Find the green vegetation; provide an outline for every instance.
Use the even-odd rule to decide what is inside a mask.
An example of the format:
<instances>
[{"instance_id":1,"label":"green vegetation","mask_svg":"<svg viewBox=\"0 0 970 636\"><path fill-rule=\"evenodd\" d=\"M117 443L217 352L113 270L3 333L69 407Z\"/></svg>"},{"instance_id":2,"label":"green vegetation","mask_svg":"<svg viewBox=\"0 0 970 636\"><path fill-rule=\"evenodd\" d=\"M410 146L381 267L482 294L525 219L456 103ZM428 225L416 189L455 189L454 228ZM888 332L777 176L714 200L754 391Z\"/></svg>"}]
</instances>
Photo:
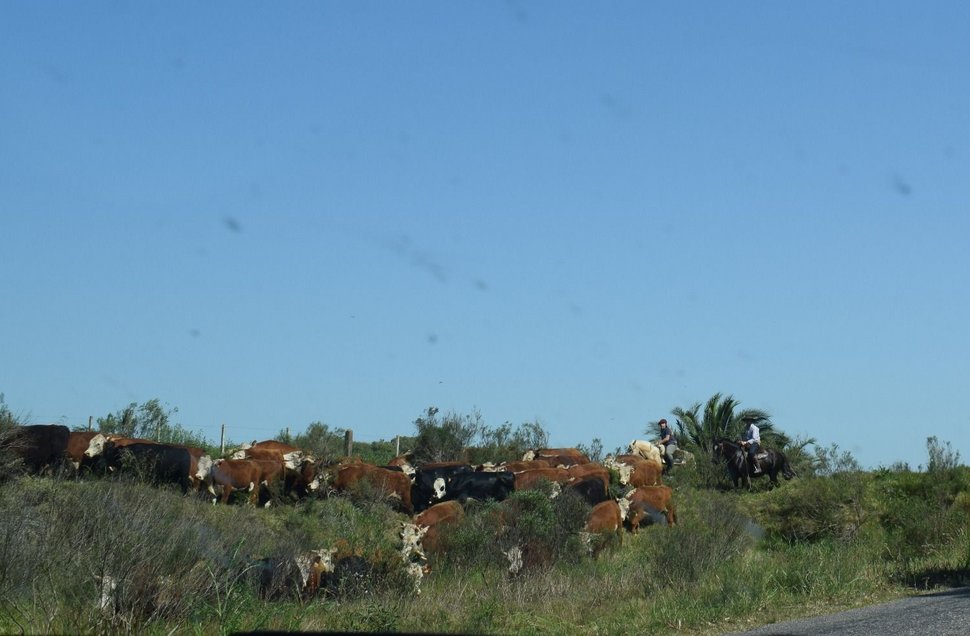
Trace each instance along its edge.
<instances>
[{"instance_id":1,"label":"green vegetation","mask_svg":"<svg viewBox=\"0 0 970 636\"><path fill-rule=\"evenodd\" d=\"M775 430L786 451L800 458L799 477L770 490L764 478L750 491L734 491L706 459L677 468L669 477L680 523L674 527L649 526L591 557L579 536L590 506L568 492L552 500L543 492L518 492L504 502L468 502L464 517L443 537L444 552L429 554L431 570L417 594L399 556L401 523L409 518L392 510L376 493L323 497L262 509L245 505L213 506L207 499L149 486L127 477L76 479L13 476L0 487L0 632L55 633L102 632L203 633L245 630L427 631L470 633L628 633L652 630L715 633L750 628L757 624L862 605L942 585L966 584L970 577L970 473L947 443L929 438L927 471L911 471L902 466L863 472L850 454L833 445L806 453L807 442L792 441ZM478 416L444 415L431 407L416 422L417 436L402 439L401 448L429 458L460 457L474 462L517 458L527 448L547 445L549 437L537 422L489 429ZM363 578L332 593L302 599L293 580L279 574L267 583L264 564L327 548L364 558L373 565ZM699 405L676 415L696 453L710 430L730 430L744 419L732 398L714 397L702 413ZM290 440L324 458L341 456L344 432L316 421ZM355 443L355 454L382 464L395 452L393 442ZM135 422L158 424L157 411L134 408ZM509 551L522 550L523 570L510 574ZM107 581L118 583L105 608L100 603ZM10 413L0 398L0 421Z\"/></svg>"}]
</instances>

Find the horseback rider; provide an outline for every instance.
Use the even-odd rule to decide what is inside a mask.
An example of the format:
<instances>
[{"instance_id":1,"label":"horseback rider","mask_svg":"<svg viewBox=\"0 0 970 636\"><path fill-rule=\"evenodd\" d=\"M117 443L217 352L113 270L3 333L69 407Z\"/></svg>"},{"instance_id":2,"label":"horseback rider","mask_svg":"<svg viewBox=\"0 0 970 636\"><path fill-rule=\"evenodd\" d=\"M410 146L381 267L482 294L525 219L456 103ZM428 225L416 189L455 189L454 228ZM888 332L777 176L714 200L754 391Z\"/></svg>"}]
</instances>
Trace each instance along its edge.
<instances>
[{"instance_id":1,"label":"horseback rider","mask_svg":"<svg viewBox=\"0 0 970 636\"><path fill-rule=\"evenodd\" d=\"M676 438L671 428L669 427L666 419L662 419L658 422L660 429L660 438L657 444L664 445L664 454L665 472L669 471L672 467L674 463L674 453L678 448Z\"/></svg>"},{"instance_id":2,"label":"horseback rider","mask_svg":"<svg viewBox=\"0 0 970 636\"><path fill-rule=\"evenodd\" d=\"M760 448L760 433L759 429L755 424L753 420L750 420L747 428L742 435L741 446L747 450L749 462L753 469L753 474L759 474L762 472L759 464L756 459L756 455Z\"/></svg>"}]
</instances>

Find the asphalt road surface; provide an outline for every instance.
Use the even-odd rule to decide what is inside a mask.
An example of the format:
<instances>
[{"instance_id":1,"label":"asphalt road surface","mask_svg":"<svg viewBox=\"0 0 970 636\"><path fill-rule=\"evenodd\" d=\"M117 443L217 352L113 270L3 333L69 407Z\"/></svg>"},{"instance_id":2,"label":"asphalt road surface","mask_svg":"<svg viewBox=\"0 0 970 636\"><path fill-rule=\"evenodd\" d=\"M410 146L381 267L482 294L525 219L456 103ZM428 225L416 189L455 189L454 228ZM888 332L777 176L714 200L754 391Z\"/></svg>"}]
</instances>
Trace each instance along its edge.
<instances>
[{"instance_id":1,"label":"asphalt road surface","mask_svg":"<svg viewBox=\"0 0 970 636\"><path fill-rule=\"evenodd\" d=\"M970 634L970 587L959 588L902 599L883 604L823 616L767 625L754 630L735 633L753 636L868 636L874 635L963 636Z\"/></svg>"}]
</instances>

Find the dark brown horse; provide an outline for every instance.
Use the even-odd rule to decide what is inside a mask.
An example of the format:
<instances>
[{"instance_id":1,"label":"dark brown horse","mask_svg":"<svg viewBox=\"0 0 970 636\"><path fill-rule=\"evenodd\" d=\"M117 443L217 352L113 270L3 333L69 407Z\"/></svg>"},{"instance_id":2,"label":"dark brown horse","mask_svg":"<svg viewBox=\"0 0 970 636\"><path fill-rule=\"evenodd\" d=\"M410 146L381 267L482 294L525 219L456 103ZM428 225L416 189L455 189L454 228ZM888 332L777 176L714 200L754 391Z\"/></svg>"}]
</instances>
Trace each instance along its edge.
<instances>
[{"instance_id":1,"label":"dark brown horse","mask_svg":"<svg viewBox=\"0 0 970 636\"><path fill-rule=\"evenodd\" d=\"M782 452L771 449L762 449L757 455L761 473L754 473L748 459L748 453L741 445L726 438L720 438L713 446L713 461L724 460L735 487L739 488L742 477L750 490L751 484L750 479L768 475L773 486L778 486L777 476L780 471L787 480L797 476L791 468L786 457Z\"/></svg>"}]
</instances>

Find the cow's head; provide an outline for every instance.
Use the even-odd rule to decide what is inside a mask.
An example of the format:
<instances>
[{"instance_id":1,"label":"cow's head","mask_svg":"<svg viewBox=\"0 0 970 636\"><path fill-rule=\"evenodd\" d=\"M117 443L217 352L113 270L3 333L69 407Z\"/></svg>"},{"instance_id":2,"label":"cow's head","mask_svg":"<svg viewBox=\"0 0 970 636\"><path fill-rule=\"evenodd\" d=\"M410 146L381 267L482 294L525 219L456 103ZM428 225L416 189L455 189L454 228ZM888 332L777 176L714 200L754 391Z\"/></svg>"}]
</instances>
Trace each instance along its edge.
<instances>
[{"instance_id":1,"label":"cow's head","mask_svg":"<svg viewBox=\"0 0 970 636\"><path fill-rule=\"evenodd\" d=\"M437 499L441 499L445 496L446 490L446 483L445 478L439 477L434 480L432 487L433 491L433 495L432 500Z\"/></svg>"},{"instance_id":2,"label":"cow's head","mask_svg":"<svg viewBox=\"0 0 970 636\"><path fill-rule=\"evenodd\" d=\"M284 464L285 468L292 470L299 470L304 454L302 451L296 450L283 455Z\"/></svg>"},{"instance_id":3,"label":"cow's head","mask_svg":"<svg viewBox=\"0 0 970 636\"><path fill-rule=\"evenodd\" d=\"M408 522L402 522L402 529L401 534L402 542L401 557L406 563L411 560L412 554L422 558L426 558L421 541L430 527L423 526Z\"/></svg>"},{"instance_id":4,"label":"cow's head","mask_svg":"<svg viewBox=\"0 0 970 636\"><path fill-rule=\"evenodd\" d=\"M536 454L534 450L529 450L522 456L522 461L532 461L536 458Z\"/></svg>"},{"instance_id":5,"label":"cow's head","mask_svg":"<svg viewBox=\"0 0 970 636\"><path fill-rule=\"evenodd\" d=\"M509 559L509 568L508 570L510 574L515 575L521 570L524 564L522 550L517 545L502 553Z\"/></svg>"},{"instance_id":6,"label":"cow's head","mask_svg":"<svg viewBox=\"0 0 970 636\"><path fill-rule=\"evenodd\" d=\"M630 500L626 498L621 498L617 501L620 512L621 520L626 520L629 514L630 506Z\"/></svg>"},{"instance_id":7,"label":"cow's head","mask_svg":"<svg viewBox=\"0 0 970 636\"><path fill-rule=\"evenodd\" d=\"M194 477L200 481L206 480L210 473L213 466L213 459L207 455L203 455L198 460L197 465L197 469Z\"/></svg>"},{"instance_id":8,"label":"cow's head","mask_svg":"<svg viewBox=\"0 0 970 636\"><path fill-rule=\"evenodd\" d=\"M428 565L418 562L410 562L405 567L405 571L407 574L413 581L415 594L420 595L421 593L421 582L425 574L431 571Z\"/></svg>"},{"instance_id":9,"label":"cow's head","mask_svg":"<svg viewBox=\"0 0 970 636\"><path fill-rule=\"evenodd\" d=\"M104 446L108 439L106 435L99 433L92 437L87 448L84 452L84 456L91 458L95 457L103 453Z\"/></svg>"}]
</instances>

